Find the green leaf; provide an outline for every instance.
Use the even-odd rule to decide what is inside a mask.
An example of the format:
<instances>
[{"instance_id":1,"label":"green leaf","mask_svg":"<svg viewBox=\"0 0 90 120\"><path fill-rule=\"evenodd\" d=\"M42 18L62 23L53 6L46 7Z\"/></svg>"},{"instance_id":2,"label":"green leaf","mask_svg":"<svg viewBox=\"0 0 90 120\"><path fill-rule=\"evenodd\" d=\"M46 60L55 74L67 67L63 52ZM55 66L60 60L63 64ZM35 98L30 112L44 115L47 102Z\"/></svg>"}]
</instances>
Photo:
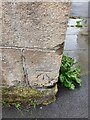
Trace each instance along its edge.
<instances>
[{"instance_id":1,"label":"green leaf","mask_svg":"<svg viewBox=\"0 0 90 120\"><path fill-rule=\"evenodd\" d=\"M22 105L19 104L15 104L15 107L18 108Z\"/></svg>"},{"instance_id":2,"label":"green leaf","mask_svg":"<svg viewBox=\"0 0 90 120\"><path fill-rule=\"evenodd\" d=\"M78 83L81 87L82 83L81 79L77 78L76 79L76 83Z\"/></svg>"},{"instance_id":3,"label":"green leaf","mask_svg":"<svg viewBox=\"0 0 90 120\"><path fill-rule=\"evenodd\" d=\"M75 89L75 85L73 84L72 83L70 89L73 90Z\"/></svg>"},{"instance_id":4,"label":"green leaf","mask_svg":"<svg viewBox=\"0 0 90 120\"><path fill-rule=\"evenodd\" d=\"M62 84L66 78L62 73L60 76L60 80Z\"/></svg>"},{"instance_id":5,"label":"green leaf","mask_svg":"<svg viewBox=\"0 0 90 120\"><path fill-rule=\"evenodd\" d=\"M70 89L74 90L75 87L73 83L72 85L72 82L68 80L66 80L64 84L64 86Z\"/></svg>"}]
</instances>

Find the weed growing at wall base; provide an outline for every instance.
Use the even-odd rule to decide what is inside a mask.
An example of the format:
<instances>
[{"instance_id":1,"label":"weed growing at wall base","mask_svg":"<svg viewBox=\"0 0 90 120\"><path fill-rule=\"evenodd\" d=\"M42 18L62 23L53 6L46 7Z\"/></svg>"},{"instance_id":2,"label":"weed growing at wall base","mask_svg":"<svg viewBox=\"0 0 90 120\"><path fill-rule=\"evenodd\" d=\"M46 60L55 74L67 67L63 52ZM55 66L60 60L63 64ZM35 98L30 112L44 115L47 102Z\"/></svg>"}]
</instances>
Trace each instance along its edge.
<instances>
[{"instance_id":1,"label":"weed growing at wall base","mask_svg":"<svg viewBox=\"0 0 90 120\"><path fill-rule=\"evenodd\" d=\"M77 62L75 63L74 59L67 55L63 55L62 60L61 67L60 68L59 79L59 83L65 87L70 89L73 90L74 90L76 86L81 86L82 82L80 78L80 67Z\"/></svg>"}]
</instances>

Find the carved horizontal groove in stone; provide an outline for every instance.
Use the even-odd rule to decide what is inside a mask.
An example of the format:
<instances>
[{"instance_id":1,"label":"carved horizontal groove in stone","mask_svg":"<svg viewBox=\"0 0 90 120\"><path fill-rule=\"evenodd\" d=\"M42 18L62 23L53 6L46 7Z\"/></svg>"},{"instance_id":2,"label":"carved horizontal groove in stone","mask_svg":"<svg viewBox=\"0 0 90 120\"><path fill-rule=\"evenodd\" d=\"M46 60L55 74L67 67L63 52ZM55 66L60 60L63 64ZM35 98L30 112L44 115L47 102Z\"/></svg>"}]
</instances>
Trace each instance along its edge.
<instances>
[{"instance_id":1,"label":"carved horizontal groove in stone","mask_svg":"<svg viewBox=\"0 0 90 120\"><path fill-rule=\"evenodd\" d=\"M64 42L60 44L52 48L53 49L48 48L44 48L30 47L26 47L22 48L24 47L12 46L7 47L9 46L0 46L0 49L17 49L18 51L18 49L22 50L27 49L27 50L40 51L49 53L50 52L55 52L55 50L57 54L61 55L63 51L64 46Z\"/></svg>"},{"instance_id":2,"label":"carved horizontal groove in stone","mask_svg":"<svg viewBox=\"0 0 90 120\"><path fill-rule=\"evenodd\" d=\"M7 47L9 46L0 46L0 49L10 49L21 50L25 50L23 49L27 50L40 51L49 53L50 52L55 52L55 50L53 49L47 48L43 48L31 47L24 47L12 46Z\"/></svg>"}]
</instances>

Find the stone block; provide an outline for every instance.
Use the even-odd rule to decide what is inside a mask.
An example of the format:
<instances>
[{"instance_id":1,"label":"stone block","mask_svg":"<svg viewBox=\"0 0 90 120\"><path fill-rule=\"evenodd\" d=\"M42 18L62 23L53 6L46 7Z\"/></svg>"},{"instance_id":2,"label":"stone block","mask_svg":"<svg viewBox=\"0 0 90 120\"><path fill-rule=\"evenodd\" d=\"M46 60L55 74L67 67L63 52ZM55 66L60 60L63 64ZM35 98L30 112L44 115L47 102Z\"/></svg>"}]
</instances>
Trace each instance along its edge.
<instances>
[{"instance_id":1,"label":"stone block","mask_svg":"<svg viewBox=\"0 0 90 120\"><path fill-rule=\"evenodd\" d=\"M1 57L2 59L2 65L1 70L2 74L3 92L3 100L8 103L10 104L18 102L21 103L28 103L32 105L32 99L34 104L47 104L55 101L55 96L58 90L57 88L57 84L59 72L61 61L63 51L65 34L67 26L68 16L69 11L70 7L70 3L68 2L15 2L2 2L2 33L1 31L2 38L0 42L0 45L2 53Z\"/></svg>"},{"instance_id":2,"label":"stone block","mask_svg":"<svg viewBox=\"0 0 90 120\"><path fill-rule=\"evenodd\" d=\"M5 85L12 86L17 85L21 82L19 81L23 81L24 76L23 71L23 69L21 57L21 51L20 50L12 49L2 49L2 83Z\"/></svg>"},{"instance_id":3,"label":"stone block","mask_svg":"<svg viewBox=\"0 0 90 120\"><path fill-rule=\"evenodd\" d=\"M32 50L26 50L25 49L24 54L25 59L24 68L26 72L27 80L30 85L30 86L38 88L40 87L40 88L52 86L58 81L59 71L60 67L61 59L62 56L61 56L57 54L53 51L54 52L47 52Z\"/></svg>"},{"instance_id":4,"label":"stone block","mask_svg":"<svg viewBox=\"0 0 90 120\"><path fill-rule=\"evenodd\" d=\"M0 49L0 86L2 83L2 49Z\"/></svg>"},{"instance_id":5,"label":"stone block","mask_svg":"<svg viewBox=\"0 0 90 120\"><path fill-rule=\"evenodd\" d=\"M11 46L24 47L28 47L33 48L31 47L42 48L47 48L51 49L56 46L62 43L63 43L65 35L67 25L69 8L69 3L61 2L57 3L53 2L15 2L17 3L11 2L3 2L2 7L2 26L3 24L2 33L2 45L5 46Z\"/></svg>"}]
</instances>

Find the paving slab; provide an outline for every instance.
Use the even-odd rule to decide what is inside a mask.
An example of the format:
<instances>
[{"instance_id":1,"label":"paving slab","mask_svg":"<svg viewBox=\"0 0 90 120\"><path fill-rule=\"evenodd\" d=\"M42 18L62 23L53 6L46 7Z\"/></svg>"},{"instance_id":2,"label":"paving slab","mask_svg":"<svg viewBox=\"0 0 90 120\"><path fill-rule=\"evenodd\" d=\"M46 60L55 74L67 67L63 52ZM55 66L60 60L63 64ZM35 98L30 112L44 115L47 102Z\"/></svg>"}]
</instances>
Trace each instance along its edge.
<instances>
[{"instance_id":1,"label":"paving slab","mask_svg":"<svg viewBox=\"0 0 90 120\"><path fill-rule=\"evenodd\" d=\"M77 21L82 21L84 19L77 18L75 19L69 19L68 24L68 26L73 26L71 25L75 26ZM71 15L71 17L72 17L72 16Z\"/></svg>"},{"instance_id":2,"label":"paving slab","mask_svg":"<svg viewBox=\"0 0 90 120\"><path fill-rule=\"evenodd\" d=\"M82 28L72 27L67 27L67 30L66 35L78 35L78 33L81 29Z\"/></svg>"},{"instance_id":3,"label":"paving slab","mask_svg":"<svg viewBox=\"0 0 90 120\"><path fill-rule=\"evenodd\" d=\"M76 1L76 2L73 0L71 0L75 2L72 2L71 15L72 16L74 16L85 17L83 18L88 17L88 7L90 7L89 5L89 1L85 0L84 2L82 1L78 2L80 1Z\"/></svg>"},{"instance_id":4,"label":"paving slab","mask_svg":"<svg viewBox=\"0 0 90 120\"><path fill-rule=\"evenodd\" d=\"M79 31L78 34L76 33L76 34L68 35L68 34L66 34L66 38L65 38L65 46L64 46L64 50L86 50L87 49L88 50L88 48L90 46L90 44L88 44L88 35L85 36L85 35L79 34ZM84 33L84 30L83 33ZM80 31L80 30L79 30Z\"/></svg>"}]
</instances>

